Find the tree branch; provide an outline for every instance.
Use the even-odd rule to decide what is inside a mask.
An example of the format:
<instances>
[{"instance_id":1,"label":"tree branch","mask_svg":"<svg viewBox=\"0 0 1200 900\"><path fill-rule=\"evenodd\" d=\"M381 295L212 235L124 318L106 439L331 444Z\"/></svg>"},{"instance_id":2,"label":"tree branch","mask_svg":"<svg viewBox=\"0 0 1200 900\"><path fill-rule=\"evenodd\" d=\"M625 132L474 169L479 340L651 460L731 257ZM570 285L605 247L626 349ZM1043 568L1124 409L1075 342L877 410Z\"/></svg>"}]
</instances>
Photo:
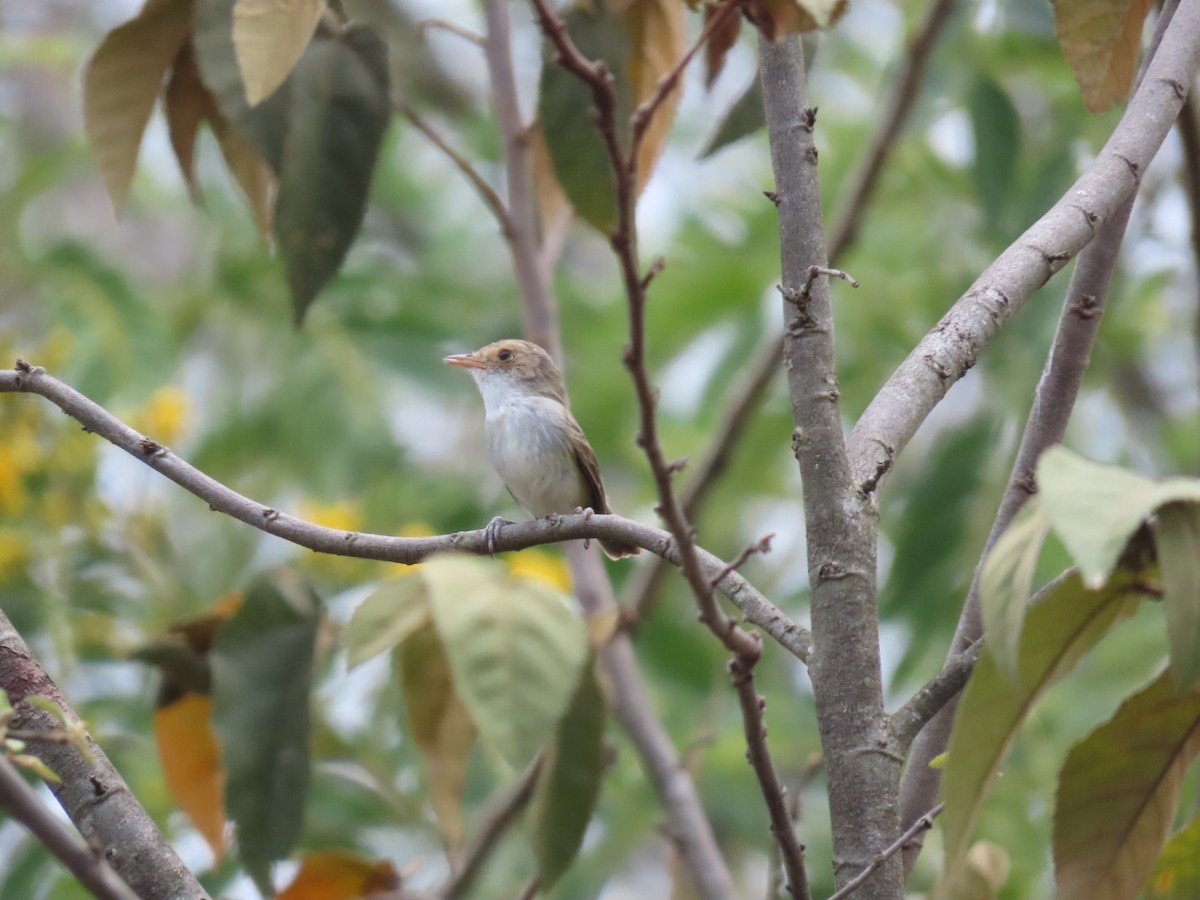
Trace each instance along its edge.
<instances>
[{"instance_id":1,"label":"tree branch","mask_svg":"<svg viewBox=\"0 0 1200 900\"><path fill-rule=\"evenodd\" d=\"M877 515L870 498L858 490L852 479L843 435L833 347L833 320L828 278L810 279L814 267L826 267L816 150L812 139L817 110L805 107L806 88L800 43L794 36L775 43L759 38L759 55L778 211L785 330L784 359L794 422L793 449L801 471L811 590L811 613L815 651L809 667L828 774L836 879L841 885L900 833L896 799L899 759L879 750L887 744L875 599ZM864 897L893 899L902 893L900 864L885 860L867 882Z\"/></svg>"},{"instance_id":2,"label":"tree branch","mask_svg":"<svg viewBox=\"0 0 1200 900\"><path fill-rule=\"evenodd\" d=\"M1082 252L1067 291L1055 338L1034 398L1010 478L974 574L950 650L951 662L981 640L982 632L979 589L982 568L992 548L1036 489L1035 468L1043 450L1062 441L1098 331L1103 309L1135 196L1130 192L1101 225L1094 240ZM942 770L929 766L930 761L945 750L952 727L959 691L952 691L916 739L900 786L902 824L912 823L938 798ZM1160 14L1155 34L1142 65L1143 73L1155 66L1164 36L1173 30L1174 4L1168 3ZM924 842L916 839L904 851L905 870L911 871Z\"/></svg>"},{"instance_id":3,"label":"tree branch","mask_svg":"<svg viewBox=\"0 0 1200 900\"><path fill-rule=\"evenodd\" d=\"M516 84L511 55L511 43L507 0L485 0L486 37L485 50L495 112L503 143L511 228L506 234L520 294L525 336L545 349L556 359L561 360L562 353L556 302L551 292L548 274L538 261L538 231L529 152L529 131L520 114Z\"/></svg>"},{"instance_id":4,"label":"tree branch","mask_svg":"<svg viewBox=\"0 0 1200 900\"><path fill-rule=\"evenodd\" d=\"M880 105L881 116L864 155L849 180L851 184L828 239L828 257L835 265L857 238L860 224L887 161L914 106L931 54L958 0L933 0L921 23L908 42L908 50L894 78L890 79L891 89ZM749 423L777 375L783 351L783 335L768 338L752 356L743 382L727 401L719 420L723 423L693 471L693 475L681 494L682 507L689 520L695 520L710 492L726 468ZM639 569L624 592L622 606L635 612L637 619L648 614L649 606L660 593L667 566L657 559Z\"/></svg>"},{"instance_id":5,"label":"tree branch","mask_svg":"<svg viewBox=\"0 0 1200 900\"><path fill-rule=\"evenodd\" d=\"M902 850L919 835L932 827L933 821L943 810L945 804L939 803L919 818L891 845L875 857L862 872L848 881L844 885L828 898L828 900L845 900L865 882L869 876L889 859Z\"/></svg>"},{"instance_id":6,"label":"tree branch","mask_svg":"<svg viewBox=\"0 0 1200 900\"><path fill-rule=\"evenodd\" d=\"M81 848L76 852L87 854L86 866L98 874L100 864L98 853L136 896L172 900L197 900L208 896L179 858L98 745L88 737L89 761L71 744L38 742L27 749L62 779L47 785L91 848ZM41 731L57 728L61 723L48 711L24 702L26 697L37 695L49 697L64 713L69 721L80 721L55 684L33 658L31 652L5 615L0 611L0 688L6 692L16 712L12 720L14 729ZM63 845L50 845L56 855ZM128 897L128 893L108 895Z\"/></svg>"},{"instance_id":7,"label":"tree branch","mask_svg":"<svg viewBox=\"0 0 1200 900\"><path fill-rule=\"evenodd\" d=\"M932 409L973 364L982 350L1033 294L1094 238L1100 225L1113 216L1134 190L1177 116L1200 61L1200 7L1185 3L1168 29L1142 83L1105 147L1071 189L1046 213L993 262L904 361L873 400L850 435L849 452L855 477L868 490L874 488Z\"/></svg>"},{"instance_id":8,"label":"tree branch","mask_svg":"<svg viewBox=\"0 0 1200 900\"><path fill-rule=\"evenodd\" d=\"M21 824L43 845L78 879L81 884L101 900L137 900L137 896L116 874L101 855L95 852L71 829L42 803L36 793L17 772L13 764L0 753L0 807L15 821Z\"/></svg>"},{"instance_id":9,"label":"tree branch","mask_svg":"<svg viewBox=\"0 0 1200 900\"><path fill-rule=\"evenodd\" d=\"M488 553L484 529L427 537L400 537L343 531L309 523L247 498L186 463L165 447L139 433L100 406L39 368L19 360L17 370L0 370L0 393L29 393L45 397L91 432L109 441L208 504L213 509L267 533L316 552L412 565L437 552ZM579 514L508 524L495 539L496 550L503 552L567 540L603 537L637 545L674 561L680 557L669 535L662 530L623 517ZM744 615L803 661L807 660L812 641L809 632L788 618L737 572L729 572L717 586ZM705 551L697 550L704 570L712 578L725 568L725 562Z\"/></svg>"}]
</instances>

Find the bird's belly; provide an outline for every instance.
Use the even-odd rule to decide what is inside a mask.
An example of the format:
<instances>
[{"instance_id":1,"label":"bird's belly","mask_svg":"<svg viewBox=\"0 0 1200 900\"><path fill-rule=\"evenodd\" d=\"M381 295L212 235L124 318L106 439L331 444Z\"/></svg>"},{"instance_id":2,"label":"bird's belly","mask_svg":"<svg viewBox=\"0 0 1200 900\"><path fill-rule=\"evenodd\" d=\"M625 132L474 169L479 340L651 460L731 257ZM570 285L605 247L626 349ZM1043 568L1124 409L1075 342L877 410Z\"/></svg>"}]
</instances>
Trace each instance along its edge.
<instances>
[{"instance_id":1,"label":"bird's belly","mask_svg":"<svg viewBox=\"0 0 1200 900\"><path fill-rule=\"evenodd\" d=\"M509 408L502 414L488 418L486 424L490 461L519 505L533 516L540 517L555 513L569 513L586 504L586 487L565 430L555 426L554 419L537 410L525 411L518 408Z\"/></svg>"}]
</instances>

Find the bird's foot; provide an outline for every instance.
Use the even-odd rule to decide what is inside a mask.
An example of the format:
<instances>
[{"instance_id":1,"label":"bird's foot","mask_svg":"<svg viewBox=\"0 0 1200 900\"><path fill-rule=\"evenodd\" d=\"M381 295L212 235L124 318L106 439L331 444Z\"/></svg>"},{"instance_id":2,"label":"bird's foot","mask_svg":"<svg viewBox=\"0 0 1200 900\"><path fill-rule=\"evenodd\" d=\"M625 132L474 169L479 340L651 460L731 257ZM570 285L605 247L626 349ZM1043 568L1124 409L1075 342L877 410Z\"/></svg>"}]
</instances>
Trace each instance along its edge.
<instances>
[{"instance_id":1,"label":"bird's foot","mask_svg":"<svg viewBox=\"0 0 1200 900\"><path fill-rule=\"evenodd\" d=\"M495 543L501 529L505 525L514 524L510 521L500 516L496 516L485 526L484 533L489 554L494 556L495 552Z\"/></svg>"}]
</instances>

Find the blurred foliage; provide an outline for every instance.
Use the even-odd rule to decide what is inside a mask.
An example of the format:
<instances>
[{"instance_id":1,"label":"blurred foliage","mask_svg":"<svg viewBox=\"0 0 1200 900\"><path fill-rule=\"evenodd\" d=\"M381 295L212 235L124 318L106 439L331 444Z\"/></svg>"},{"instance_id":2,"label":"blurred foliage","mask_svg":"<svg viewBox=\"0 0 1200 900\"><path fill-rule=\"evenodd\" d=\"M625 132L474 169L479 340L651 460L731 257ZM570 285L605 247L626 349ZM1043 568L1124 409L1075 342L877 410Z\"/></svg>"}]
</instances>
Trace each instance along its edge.
<instances>
[{"instance_id":1,"label":"blurred foliage","mask_svg":"<svg viewBox=\"0 0 1200 900\"><path fill-rule=\"evenodd\" d=\"M79 70L104 33L130 13L129 4L60 1L0 6L0 364L22 357L49 370L227 484L263 503L341 527L396 534L473 528L514 509L484 458L478 397L438 360L521 329L509 257L495 222L452 165L402 120L394 122L380 154L363 232L300 330L292 327L282 262L265 249L209 134L200 135L196 172L208 209L191 209L160 118L153 118L125 210L116 224L83 138ZM311 555L218 515L30 395L0 397L0 604L71 699L134 790L214 894L251 896L230 857L213 869L208 847L173 804L154 750L154 672L126 657L148 639L285 561L312 581L338 623L394 566ZM1088 115L1042 0L960 6L932 59L923 95L894 152L857 242L840 262L863 286L834 285L842 398L849 424L915 343L992 258L1063 192L1108 134L1118 114ZM667 456L698 456L755 344L779 325L775 223L765 136L760 133L697 161L724 104L739 96L755 63L746 28L709 97L698 66L689 75L675 125L641 204L643 255L663 254L667 266L650 291L648 334ZM890 697L896 702L937 670L1006 477L1067 279L1051 282L951 393L902 458L882 495L881 602ZM1200 455L1194 278L1174 144L1148 172L1069 443L1090 457L1131 465L1150 475L1197 471ZM348 672L338 648L315 670L313 773L302 848L347 848L390 859L420 887L444 876L439 833L395 684L384 659ZM685 590L675 579L634 640L656 705L693 771L733 869L751 896L764 884L770 840L719 648L700 626ZM1013 865L1001 898L1049 895L1052 786L1068 747L1111 714L1119 698L1166 659L1161 616L1138 614L1046 695L1015 742L976 835L1000 845ZM637 446L634 398L620 361L627 320L615 267L601 238L576 225L555 274L573 405L600 458L616 510L653 522L653 487ZM804 618L807 571L787 397L777 384L697 524L702 545L726 556L773 530L775 551L746 565L746 574L788 613ZM859 0L819 45L810 75L827 217L835 219L905 42L924 6ZM610 731L616 750L582 854L551 895L590 898L609 886L666 896L672 867L658 807L625 737ZM423 50L392 57L393 81L491 179L501 170L481 57L457 35L410 26L426 7L396 2L389 38ZM815 895L832 890L824 782L804 776L819 743L804 669L770 646L758 673L777 765L800 794ZM0 826L0 897L69 898L82 895L37 844L8 822ZM514 831L485 870L473 896L512 896L535 865L528 838ZM472 835L500 781L478 749L468 763L464 831ZM526 104L537 82L537 37L519 4L512 9ZM936 828L913 883L928 890L940 865ZM483 26L476 6L457 2L440 14L478 32ZM1052 547L1039 566L1039 583L1061 569L1065 556ZM619 589L631 566L609 567Z\"/></svg>"}]
</instances>

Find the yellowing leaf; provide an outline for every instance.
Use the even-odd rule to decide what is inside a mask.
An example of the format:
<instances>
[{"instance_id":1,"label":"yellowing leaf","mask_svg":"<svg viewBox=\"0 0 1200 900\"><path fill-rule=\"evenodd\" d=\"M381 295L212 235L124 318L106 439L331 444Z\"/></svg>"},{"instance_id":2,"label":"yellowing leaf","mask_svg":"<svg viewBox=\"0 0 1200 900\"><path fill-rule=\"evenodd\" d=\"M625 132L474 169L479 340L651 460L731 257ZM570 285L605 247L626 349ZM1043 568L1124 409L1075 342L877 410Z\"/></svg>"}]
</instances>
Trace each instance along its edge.
<instances>
[{"instance_id":1,"label":"yellowing leaf","mask_svg":"<svg viewBox=\"0 0 1200 900\"><path fill-rule=\"evenodd\" d=\"M1159 857L1154 873L1147 886L1145 894L1148 900L1193 900L1200 895L1200 815L1196 815L1186 827L1172 835Z\"/></svg>"},{"instance_id":2,"label":"yellowing leaf","mask_svg":"<svg viewBox=\"0 0 1200 900\"><path fill-rule=\"evenodd\" d=\"M523 769L550 739L572 700L588 653L586 632L580 615L567 597L537 583L511 580L498 563L457 555L441 555L429 559L420 572L428 585L434 621L449 663L455 689L483 737L513 769Z\"/></svg>"},{"instance_id":3,"label":"yellowing leaf","mask_svg":"<svg viewBox=\"0 0 1200 900\"><path fill-rule=\"evenodd\" d=\"M390 580L362 601L355 610L345 632L345 639L348 649L348 664L352 668L379 654L390 650L407 640L411 635L429 623L430 615L426 585L416 572L397 579Z\"/></svg>"},{"instance_id":4,"label":"yellowing leaf","mask_svg":"<svg viewBox=\"0 0 1200 900\"><path fill-rule=\"evenodd\" d=\"M741 15L734 14L726 17L709 37L704 48L705 62L705 85L710 89L723 69L728 52L736 43L741 27ZM705 8L705 18L706 26L719 7L710 6Z\"/></svg>"},{"instance_id":5,"label":"yellowing leaf","mask_svg":"<svg viewBox=\"0 0 1200 900\"><path fill-rule=\"evenodd\" d=\"M403 645L400 658L400 670L404 698L414 742L424 757L430 797L447 848L453 856L461 847L463 839L462 798L470 752L474 742L476 729L465 707L454 690L449 664L436 629L427 619L426 624L410 635Z\"/></svg>"},{"instance_id":6,"label":"yellowing leaf","mask_svg":"<svg viewBox=\"0 0 1200 900\"><path fill-rule=\"evenodd\" d=\"M677 63L683 52L685 24L685 7L677 0L632 0L624 9L624 20L629 33L631 48L629 62L630 80L633 90L633 104L638 107L655 93L659 82ZM648 180L662 147L680 97L680 87L678 83L657 108L643 139L638 158L638 192Z\"/></svg>"},{"instance_id":7,"label":"yellowing leaf","mask_svg":"<svg viewBox=\"0 0 1200 900\"><path fill-rule=\"evenodd\" d=\"M1021 633L1035 569L1048 528L1048 522L1035 495L1021 510L995 544L985 561L980 580L980 602L987 641L985 650L995 658L1000 669L1011 678L1016 679Z\"/></svg>"},{"instance_id":8,"label":"yellowing leaf","mask_svg":"<svg viewBox=\"0 0 1200 900\"><path fill-rule=\"evenodd\" d=\"M1028 613L1020 650L1016 684L1000 671L992 654L982 654L964 691L948 745L942 788L946 804L940 822L945 838L947 878L962 866L983 801L1016 733L1035 702L1050 685L1072 669L1120 617L1134 612L1140 598L1136 593L1137 577L1123 573L1115 576L1102 591L1087 591L1078 574L1072 573L1051 584Z\"/></svg>"},{"instance_id":9,"label":"yellowing leaf","mask_svg":"<svg viewBox=\"0 0 1200 900\"><path fill-rule=\"evenodd\" d=\"M326 5L325 0L237 0L234 10L233 39L236 56L244 85L247 103L253 107L274 92L290 73L311 39Z\"/></svg>"},{"instance_id":10,"label":"yellowing leaf","mask_svg":"<svg viewBox=\"0 0 1200 900\"><path fill-rule=\"evenodd\" d=\"M750 0L745 9L746 17L770 40L777 40L786 35L830 26L838 20L848 8L848 0Z\"/></svg>"},{"instance_id":11,"label":"yellowing leaf","mask_svg":"<svg viewBox=\"0 0 1200 900\"><path fill-rule=\"evenodd\" d=\"M167 785L179 808L186 814L209 845L218 860L225 847L224 773L221 767L219 748L211 728L212 702L210 697L190 693L155 711L154 724L156 742Z\"/></svg>"},{"instance_id":12,"label":"yellowing leaf","mask_svg":"<svg viewBox=\"0 0 1200 900\"><path fill-rule=\"evenodd\" d=\"M980 841L973 844L967 853L964 865L947 877L939 879L931 895L931 900L994 900L1007 879L1011 866L1008 855L1002 847L990 841Z\"/></svg>"},{"instance_id":13,"label":"yellowing leaf","mask_svg":"<svg viewBox=\"0 0 1200 900\"><path fill-rule=\"evenodd\" d=\"M242 136L222 114L212 120L212 127L228 169L246 198L251 210L260 237L265 241L269 241L272 234L276 193L276 178L268 163L258 152L251 143Z\"/></svg>"},{"instance_id":14,"label":"yellowing leaf","mask_svg":"<svg viewBox=\"0 0 1200 900\"><path fill-rule=\"evenodd\" d=\"M1071 749L1061 773L1054 819L1054 855L1058 900L1130 900L1137 896L1152 873L1177 809L1183 776L1200 751L1200 691L1178 692L1169 673L1164 672L1153 683L1124 701L1114 716Z\"/></svg>"},{"instance_id":15,"label":"yellowing leaf","mask_svg":"<svg viewBox=\"0 0 1200 900\"><path fill-rule=\"evenodd\" d=\"M1152 4L1151 0L1052 0L1055 16L1056 32L1064 54L1074 73L1089 111L1101 112L1128 95L1134 78L1141 41L1142 26Z\"/></svg>"},{"instance_id":16,"label":"yellowing leaf","mask_svg":"<svg viewBox=\"0 0 1200 900\"><path fill-rule=\"evenodd\" d=\"M291 883L276 895L277 900L354 900L389 891L394 891L401 887L401 879L392 864L385 860L374 860L357 853L343 850L321 850L307 853L302 859L300 867Z\"/></svg>"},{"instance_id":17,"label":"yellowing leaf","mask_svg":"<svg viewBox=\"0 0 1200 900\"><path fill-rule=\"evenodd\" d=\"M110 32L87 64L84 74L84 109L85 127L96 163L104 179L114 210L119 213L124 206L135 169L141 139L168 70L188 36L191 25L191 3L187 0L148 0L138 16Z\"/></svg>"}]
</instances>

